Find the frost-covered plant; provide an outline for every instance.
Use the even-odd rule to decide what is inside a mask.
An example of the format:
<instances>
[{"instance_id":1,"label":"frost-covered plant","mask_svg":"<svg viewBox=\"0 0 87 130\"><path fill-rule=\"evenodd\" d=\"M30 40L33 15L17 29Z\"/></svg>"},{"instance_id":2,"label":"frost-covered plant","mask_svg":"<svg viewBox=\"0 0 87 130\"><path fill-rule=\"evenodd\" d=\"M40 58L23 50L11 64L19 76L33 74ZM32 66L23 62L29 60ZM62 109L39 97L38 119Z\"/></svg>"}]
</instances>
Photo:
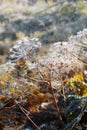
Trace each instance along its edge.
<instances>
[{"instance_id":1,"label":"frost-covered plant","mask_svg":"<svg viewBox=\"0 0 87 130\"><path fill-rule=\"evenodd\" d=\"M77 36L74 36L70 38L69 42L61 42L55 43L49 47L47 53L42 56L40 53L42 48L41 45L37 39L30 39L32 40L26 39L26 38L19 41L17 43L14 47L10 49L9 60L6 64L0 66L0 95L2 95L9 98L16 98L20 100L21 102L23 98L27 102L29 106L29 110L32 110L34 107L36 112L38 107L39 110L39 108L43 102L50 103L54 102L58 115L58 120L59 118L62 122L62 118L61 113L65 112L65 117L67 120L67 124L64 130L66 130L70 128L75 128L76 124L78 124L87 108L87 93L85 93L84 97L78 97L74 95L73 98L67 98L70 93L73 94L71 93L77 94L70 88L72 88L69 83L68 86L65 81L68 77L68 80L73 84L72 78L70 77L76 78L75 82L78 84L77 80L81 80L80 85L83 85L81 90L87 90L87 89L82 89L86 87L87 87L87 82L84 86L84 79L83 75L74 75L78 73L84 74L83 73L81 67L86 60L87 52L86 45L87 45L86 40L87 42L87 30L83 30L83 31L78 33ZM57 102L61 93L64 97L64 99L67 99L67 102L70 101L68 105L66 110L61 108L61 112L59 110ZM0 101L0 105L3 104L1 100ZM79 85L75 86L79 88ZM82 53L82 57L80 56ZM85 60L84 62L83 59L85 59Z\"/></svg>"},{"instance_id":2,"label":"frost-covered plant","mask_svg":"<svg viewBox=\"0 0 87 130\"><path fill-rule=\"evenodd\" d=\"M83 29L85 30L78 32L76 36L72 36L69 40L69 44L68 49L69 47L70 52L72 52L74 56L76 56L79 60L80 58L83 62L87 63L87 29Z\"/></svg>"},{"instance_id":3,"label":"frost-covered plant","mask_svg":"<svg viewBox=\"0 0 87 130\"><path fill-rule=\"evenodd\" d=\"M9 60L12 62L16 62L21 59L30 60L30 61L35 60L37 53L38 53L41 46L41 44L37 38L30 39L30 41L27 37L21 40L18 40L16 44L13 48L10 49L10 53Z\"/></svg>"},{"instance_id":4,"label":"frost-covered plant","mask_svg":"<svg viewBox=\"0 0 87 130\"><path fill-rule=\"evenodd\" d=\"M64 85L64 80L70 77L68 76L72 76L71 77L76 73L78 72L79 74L79 71L82 65L82 63L78 58L80 59L80 54L84 54L82 55L85 59L87 54L86 48L87 42L86 44L87 38L87 30L85 29L77 34L77 36L74 36L70 38L69 42L61 42L55 43L52 45L50 47L47 52L48 53L43 55L45 56L40 56L39 50L41 50L41 44L38 39L35 38L30 40L26 38L25 38L21 40L17 41L17 43L14 47L10 49L9 60L9 62L3 66L7 68L5 72L8 73L8 72L12 75L14 80L18 85L19 88L23 88L22 90L25 88L22 86L29 86L30 88L29 82L30 84L32 83L36 85L36 81L38 82L42 80L43 81L47 80L46 77L50 79L51 79L52 88L60 90L63 89ZM82 49L84 51L81 53ZM39 58L37 58L38 56L39 54ZM1 65L0 68L2 67ZM8 64L8 67L7 65ZM21 92L21 89L20 90Z\"/></svg>"}]
</instances>

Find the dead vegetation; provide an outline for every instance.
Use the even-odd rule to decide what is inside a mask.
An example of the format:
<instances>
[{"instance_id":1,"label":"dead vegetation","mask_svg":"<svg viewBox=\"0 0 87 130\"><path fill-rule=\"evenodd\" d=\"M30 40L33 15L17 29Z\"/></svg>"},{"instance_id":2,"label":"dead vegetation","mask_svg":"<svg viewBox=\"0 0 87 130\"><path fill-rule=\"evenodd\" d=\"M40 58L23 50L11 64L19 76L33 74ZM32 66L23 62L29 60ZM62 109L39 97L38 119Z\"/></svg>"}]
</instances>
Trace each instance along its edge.
<instances>
[{"instance_id":1,"label":"dead vegetation","mask_svg":"<svg viewBox=\"0 0 87 130\"><path fill-rule=\"evenodd\" d=\"M84 66L86 66L87 53L86 48L87 42L87 31L86 29L71 38L68 43L66 42L59 42L52 45L48 51L43 48L39 40L35 38L30 40L26 38L19 41L18 40L16 44L11 50L10 48L10 53L8 59L9 59L7 63L0 66L0 129L5 130L11 130L9 129L16 130L37 130L35 129L42 130L66 130L70 129L71 130L75 129L78 130L82 130L87 128L87 117L86 119L87 111L87 71ZM44 52L44 54L41 53Z\"/></svg>"}]
</instances>

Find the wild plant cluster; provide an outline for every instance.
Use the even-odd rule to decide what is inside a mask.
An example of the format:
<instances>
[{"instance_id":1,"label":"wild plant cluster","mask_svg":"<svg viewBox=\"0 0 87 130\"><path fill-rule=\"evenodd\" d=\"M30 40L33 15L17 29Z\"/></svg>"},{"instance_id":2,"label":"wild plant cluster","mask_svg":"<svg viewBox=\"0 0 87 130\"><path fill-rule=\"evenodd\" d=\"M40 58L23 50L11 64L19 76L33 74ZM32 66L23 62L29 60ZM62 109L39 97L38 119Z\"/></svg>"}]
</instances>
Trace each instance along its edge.
<instances>
[{"instance_id":1,"label":"wild plant cluster","mask_svg":"<svg viewBox=\"0 0 87 130\"><path fill-rule=\"evenodd\" d=\"M19 102L23 103L27 102L31 111L40 112L40 108L44 102L48 105L54 103L58 116L59 120L63 122L64 130L66 130L76 128L79 123L86 112L87 106L87 71L85 66L87 65L87 29L85 29L77 34L76 36L72 36L69 40L68 42L61 42L55 43L52 45L50 45L49 49L44 49L43 45L41 45L40 41L36 38L34 38L30 40L27 38L17 41L16 45L15 45L10 49L8 58L8 62L5 64L0 66L0 100L0 107L3 107L3 96L4 98L5 99L9 99L14 98L18 100ZM58 100L61 95L66 105L65 105L63 109L61 105L61 110L59 109L60 104L59 100ZM66 124L63 120L63 115L66 119Z\"/></svg>"}]
</instances>

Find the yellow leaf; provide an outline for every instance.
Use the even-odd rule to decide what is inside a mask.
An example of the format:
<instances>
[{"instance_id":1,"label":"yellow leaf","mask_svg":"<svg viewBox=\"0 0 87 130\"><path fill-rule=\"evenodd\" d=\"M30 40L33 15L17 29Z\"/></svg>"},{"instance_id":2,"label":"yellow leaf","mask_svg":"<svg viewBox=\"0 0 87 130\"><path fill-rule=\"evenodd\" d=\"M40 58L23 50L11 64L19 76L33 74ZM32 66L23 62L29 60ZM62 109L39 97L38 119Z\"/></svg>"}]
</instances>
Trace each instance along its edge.
<instances>
[{"instance_id":1,"label":"yellow leaf","mask_svg":"<svg viewBox=\"0 0 87 130\"><path fill-rule=\"evenodd\" d=\"M83 75L81 74L76 74L78 75L74 75L73 79L78 82L82 82L83 80Z\"/></svg>"},{"instance_id":2,"label":"yellow leaf","mask_svg":"<svg viewBox=\"0 0 87 130\"><path fill-rule=\"evenodd\" d=\"M8 80L9 82L9 75L6 75L0 79L0 82L3 86Z\"/></svg>"},{"instance_id":3,"label":"yellow leaf","mask_svg":"<svg viewBox=\"0 0 87 130\"><path fill-rule=\"evenodd\" d=\"M85 88L84 88L83 92L83 96L87 96L87 87Z\"/></svg>"},{"instance_id":4,"label":"yellow leaf","mask_svg":"<svg viewBox=\"0 0 87 130\"><path fill-rule=\"evenodd\" d=\"M77 82L70 82L70 84L73 88L77 88L76 83Z\"/></svg>"}]
</instances>

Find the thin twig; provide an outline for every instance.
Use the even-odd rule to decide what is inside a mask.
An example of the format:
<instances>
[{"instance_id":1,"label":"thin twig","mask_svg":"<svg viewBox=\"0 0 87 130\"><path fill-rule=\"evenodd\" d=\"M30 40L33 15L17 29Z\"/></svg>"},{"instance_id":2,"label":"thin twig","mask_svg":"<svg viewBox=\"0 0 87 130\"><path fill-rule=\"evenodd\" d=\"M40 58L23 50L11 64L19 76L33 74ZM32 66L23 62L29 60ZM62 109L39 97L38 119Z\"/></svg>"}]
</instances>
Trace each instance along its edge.
<instances>
[{"instance_id":1,"label":"thin twig","mask_svg":"<svg viewBox=\"0 0 87 130\"><path fill-rule=\"evenodd\" d=\"M0 106L0 110L3 110L7 105L13 101L14 101L14 97L13 99L9 99L6 103L6 104L1 107ZM10 109L13 105L10 107L9 107Z\"/></svg>"},{"instance_id":2,"label":"thin twig","mask_svg":"<svg viewBox=\"0 0 87 130\"><path fill-rule=\"evenodd\" d=\"M38 82L44 82L46 81L34 78L27 76L27 78L29 78L31 80Z\"/></svg>"},{"instance_id":3,"label":"thin twig","mask_svg":"<svg viewBox=\"0 0 87 130\"><path fill-rule=\"evenodd\" d=\"M61 66L61 68L59 70L60 78L62 91L62 96L63 94L64 99L66 99L64 88L65 88L64 85L62 73L62 68L64 66Z\"/></svg>"},{"instance_id":4,"label":"thin twig","mask_svg":"<svg viewBox=\"0 0 87 130\"><path fill-rule=\"evenodd\" d=\"M82 62L82 63L87 65L87 63L83 60L82 60L77 56L70 51L68 51L72 56L76 58L81 62Z\"/></svg>"},{"instance_id":5,"label":"thin twig","mask_svg":"<svg viewBox=\"0 0 87 130\"><path fill-rule=\"evenodd\" d=\"M27 114L28 115L32 115L29 111L22 107L22 108Z\"/></svg>"},{"instance_id":6,"label":"thin twig","mask_svg":"<svg viewBox=\"0 0 87 130\"><path fill-rule=\"evenodd\" d=\"M29 116L29 115L26 114L26 113L20 105L19 105L17 100L15 100L16 105L17 105L24 114L28 119L34 126L36 128L39 130L41 130L33 121Z\"/></svg>"},{"instance_id":7,"label":"thin twig","mask_svg":"<svg viewBox=\"0 0 87 130\"><path fill-rule=\"evenodd\" d=\"M54 93L51 82L49 79L48 84L49 82L49 86L51 90L54 102L58 115L58 116L60 120L61 121L62 121L62 117L59 109L57 105L57 103Z\"/></svg>"},{"instance_id":8,"label":"thin twig","mask_svg":"<svg viewBox=\"0 0 87 130\"><path fill-rule=\"evenodd\" d=\"M53 88L51 83L51 79L47 78L47 75L45 81L47 84L48 82L49 87L50 87L53 99L55 105L58 115L60 121L62 121L62 117L59 109L57 105L57 103L54 93ZM44 78L44 77L43 76L43 78Z\"/></svg>"}]
</instances>

